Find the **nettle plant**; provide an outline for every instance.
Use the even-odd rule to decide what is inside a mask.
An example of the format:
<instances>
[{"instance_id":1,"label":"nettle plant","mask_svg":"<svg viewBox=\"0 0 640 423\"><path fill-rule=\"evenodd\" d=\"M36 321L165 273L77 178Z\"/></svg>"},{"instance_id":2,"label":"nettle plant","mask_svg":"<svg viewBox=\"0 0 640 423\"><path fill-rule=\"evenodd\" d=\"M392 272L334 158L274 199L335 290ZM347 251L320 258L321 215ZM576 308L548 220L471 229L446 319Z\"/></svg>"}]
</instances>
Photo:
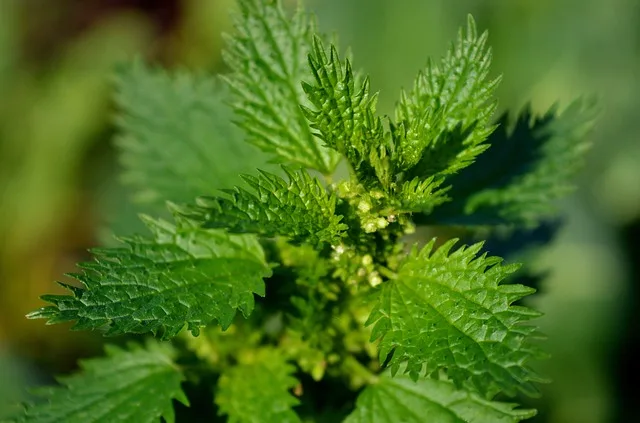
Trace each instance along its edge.
<instances>
[{"instance_id":1,"label":"nettle plant","mask_svg":"<svg viewBox=\"0 0 640 423\"><path fill-rule=\"evenodd\" d=\"M496 80L489 77L491 53L471 18L440 62L428 62L409 91L402 91L393 117L379 116L369 79L353 69L349 58L317 31L310 16L299 7L295 15L286 14L279 1L241 0L233 35L228 37L224 57L231 72L219 77L181 73L170 75L137 62L118 72L119 145L127 179L148 204L169 203L168 218L141 217L151 235L121 238L121 247L92 250L96 260L80 265L81 272L73 275L82 285L62 284L71 294L43 296L51 304L28 315L55 323L75 321L74 329L103 331L105 335L147 334L148 340L108 347L106 357L82 361L82 371L41 392L42 399L24 405L13 422L136 422L172 421L397 423L402 422L517 422L532 417L536 411L518 408L508 397L538 394L537 384L546 381L531 366L542 355L536 326L530 322L541 314L520 302L535 290L519 282L531 276L488 252L486 244L442 239L453 234L468 240L479 230L489 238L510 228L533 228L553 212L553 201L566 192L585 149L584 137L593 120L592 104L578 99L561 113L555 108L537 118L526 108L512 124L506 116L494 122Z\"/></svg>"}]
</instances>

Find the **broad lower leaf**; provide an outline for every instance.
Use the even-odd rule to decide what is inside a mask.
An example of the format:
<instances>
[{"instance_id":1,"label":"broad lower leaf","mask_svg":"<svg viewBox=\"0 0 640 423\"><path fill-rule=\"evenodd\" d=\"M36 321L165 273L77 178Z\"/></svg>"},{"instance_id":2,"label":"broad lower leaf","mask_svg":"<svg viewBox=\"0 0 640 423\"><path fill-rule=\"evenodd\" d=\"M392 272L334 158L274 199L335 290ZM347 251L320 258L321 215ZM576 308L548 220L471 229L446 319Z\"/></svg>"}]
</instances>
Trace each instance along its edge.
<instances>
[{"instance_id":1,"label":"broad lower leaf","mask_svg":"<svg viewBox=\"0 0 640 423\"><path fill-rule=\"evenodd\" d=\"M264 151L274 156L276 161L293 163L317 170L325 174L331 174L340 157L334 152L324 147L323 142L314 136L299 105L308 104L300 82L311 78L307 64L307 56L310 50L314 26L304 11L299 9L295 15L289 16L282 10L281 0L241 0L239 4L241 12L235 23L236 34L227 38L227 46L223 55L232 72L226 78L234 94L233 107L241 126L249 136L249 141Z\"/></svg>"},{"instance_id":2,"label":"broad lower leaf","mask_svg":"<svg viewBox=\"0 0 640 423\"><path fill-rule=\"evenodd\" d=\"M437 210L432 216L425 217L425 221L432 223L476 224L484 225L505 223L533 224L554 212L554 202L573 188L569 180L579 171L588 144L585 140L585 135L592 128L596 111L594 104L583 100L576 100L561 114L555 106L542 116L534 117L528 108L521 113L514 127L510 130L508 115L503 116L500 122L501 128L492 134L489 140L491 147L473 164L448 180L453 186L450 194L454 201Z\"/></svg>"},{"instance_id":3,"label":"broad lower leaf","mask_svg":"<svg viewBox=\"0 0 640 423\"><path fill-rule=\"evenodd\" d=\"M408 363L405 370L415 380L422 373L435 378L444 369L450 379L459 386L474 390L489 398L500 391L513 396L518 390L530 395L538 394L534 382L544 382L528 365L529 360L543 356L533 341L536 337L535 328L524 323L540 315L535 310L510 304L535 291L525 286L501 283L520 266L501 265L498 257L476 256L482 247L481 243L449 252L457 240L450 241L434 251L435 239L419 251L415 249L400 267L396 278L384 283L377 303L366 324L373 324L372 340L380 338L380 361L389 363L394 374L404 362Z\"/></svg>"},{"instance_id":4,"label":"broad lower leaf","mask_svg":"<svg viewBox=\"0 0 640 423\"><path fill-rule=\"evenodd\" d=\"M289 392L299 383L292 375L296 369L283 358L283 353L275 350L265 349L257 352L248 359L224 372L219 380L216 392L215 401L219 408L221 414L228 415L228 423L299 423L300 419L292 409L299 401Z\"/></svg>"},{"instance_id":5,"label":"broad lower leaf","mask_svg":"<svg viewBox=\"0 0 640 423\"><path fill-rule=\"evenodd\" d=\"M303 82L303 88L314 107L303 109L316 135L326 143L326 145L339 152L347 158L353 170L361 181L365 178L377 178L384 188L388 190L391 182L388 164L376 154L385 147L386 134L380 118L375 116L377 97L377 93L371 96L368 77L361 81L353 72L349 60L341 61L335 46L331 45L328 55L320 37L314 37L312 52L309 56L309 63L314 79L311 83Z\"/></svg>"},{"instance_id":6,"label":"broad lower leaf","mask_svg":"<svg viewBox=\"0 0 640 423\"><path fill-rule=\"evenodd\" d=\"M405 376L390 377L386 374L379 378L377 383L366 388L358 397L355 409L346 419L344 423L422 423L426 422L443 423L516 423L534 416L536 410L515 409L515 404L488 401L473 393L457 389L452 382L423 379L416 382Z\"/></svg>"},{"instance_id":7,"label":"broad lower leaf","mask_svg":"<svg viewBox=\"0 0 640 423\"><path fill-rule=\"evenodd\" d=\"M159 69L151 69L138 61L120 70L117 75L116 98L120 112L117 120L120 132L117 142L124 171L123 179L134 187L138 200L163 205L165 201L184 202L191 201L197 196L212 192L218 189L230 188L241 182L239 174L253 171L258 167L264 168L268 160L266 155L243 140L241 130L232 124L232 111L225 103L229 98L228 90L213 77L180 72L171 74Z\"/></svg>"},{"instance_id":8,"label":"broad lower leaf","mask_svg":"<svg viewBox=\"0 0 640 423\"><path fill-rule=\"evenodd\" d=\"M238 309L246 316L254 309L254 294L264 295L265 288L262 278L270 275L270 270L265 263L261 247L254 238L231 235L218 231L186 226L175 226L164 221L145 218L145 223L154 236L147 238L139 236L123 239L124 248L94 249L95 261L81 264L82 273L71 275L84 284L83 288L63 284L73 295L46 295L41 298L54 305L45 307L30 314L29 318L46 318L50 324L77 320L74 329L105 329L108 335L132 333L160 332L164 339L174 336L186 325L196 335L200 328L216 320L225 328L229 326Z\"/></svg>"},{"instance_id":9,"label":"broad lower leaf","mask_svg":"<svg viewBox=\"0 0 640 423\"><path fill-rule=\"evenodd\" d=\"M237 187L233 190L225 190L230 197L200 197L196 206L186 207L183 211L185 216L210 228L225 228L234 233L253 233L268 236L282 235L289 238L294 242L306 242L312 244L328 243L337 244L347 226L341 223L342 216L335 214L336 200L335 194L329 194L316 178L311 177L305 170L295 171L282 167L288 177L288 181L276 175L262 171L260 177L244 175L245 182L250 186L251 191Z\"/></svg>"},{"instance_id":10,"label":"broad lower leaf","mask_svg":"<svg viewBox=\"0 0 640 423\"><path fill-rule=\"evenodd\" d=\"M451 174L469 165L487 147L481 144L494 129L488 122L496 107L492 95L500 79L487 80L491 59L490 50L486 48L487 33L478 36L473 19L469 16L466 31L460 31L456 45L452 46L439 65L429 62L425 70L420 72L410 93L403 93L396 109L396 126L392 129L396 145L397 155L395 159L398 169L408 171L409 177L445 175Z\"/></svg>"},{"instance_id":11,"label":"broad lower leaf","mask_svg":"<svg viewBox=\"0 0 640 423\"><path fill-rule=\"evenodd\" d=\"M168 344L149 343L144 347L132 345L126 350L111 346L106 347L107 357L81 361L81 373L59 379L62 386L40 389L36 394L44 401L27 404L22 416L15 419L13 423L147 423L161 422L161 416L167 423L175 422L172 400L177 400L188 406L188 401L181 388L181 382L185 379L179 367L172 362L174 351Z\"/></svg>"}]
</instances>

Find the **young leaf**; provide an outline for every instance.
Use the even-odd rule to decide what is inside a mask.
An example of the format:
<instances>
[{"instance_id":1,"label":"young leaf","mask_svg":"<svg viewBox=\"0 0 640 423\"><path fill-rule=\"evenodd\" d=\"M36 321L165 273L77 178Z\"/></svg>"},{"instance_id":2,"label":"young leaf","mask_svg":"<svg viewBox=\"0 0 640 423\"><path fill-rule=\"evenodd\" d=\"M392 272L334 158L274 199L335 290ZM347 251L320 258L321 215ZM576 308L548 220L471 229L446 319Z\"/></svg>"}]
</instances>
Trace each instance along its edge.
<instances>
[{"instance_id":1,"label":"young leaf","mask_svg":"<svg viewBox=\"0 0 640 423\"><path fill-rule=\"evenodd\" d=\"M275 156L276 160L297 164L317 170L324 174L331 174L340 158L336 153L324 147L322 141L314 137L299 105L307 103L300 82L310 78L307 62L314 26L301 8L292 18L283 12L280 0L265 1L261 0L241 0L239 4L241 12L235 24L237 34L227 38L227 47L223 55L232 72L225 78L236 97L233 107L241 125L249 135L249 141L264 151Z\"/></svg>"},{"instance_id":2,"label":"young leaf","mask_svg":"<svg viewBox=\"0 0 640 423\"><path fill-rule=\"evenodd\" d=\"M420 423L427 422L450 423L516 423L535 416L535 410L514 409L514 404L489 401L465 390L458 390L451 382L423 379L416 382L405 376L391 377L385 374L379 378L377 383L366 388L358 397L355 409L343 423Z\"/></svg>"},{"instance_id":3,"label":"young leaf","mask_svg":"<svg viewBox=\"0 0 640 423\"><path fill-rule=\"evenodd\" d=\"M253 237L229 235L220 231L184 226L175 226L164 221L145 218L145 223L154 236L150 238L136 237L122 239L125 247L94 250L96 261L82 264L83 273L71 275L84 284L84 289L64 284L73 295L46 295L41 298L54 305L42 308L30 314L29 318L47 318L50 324L76 320L75 330L105 328L108 335L135 333L160 332L165 339L174 336L186 325L196 335L201 327L216 319L223 328L228 328L238 308L247 317L254 307L254 294L264 295L265 288L262 278L270 275L270 270L266 265L261 247Z\"/></svg>"},{"instance_id":4,"label":"young leaf","mask_svg":"<svg viewBox=\"0 0 640 423\"><path fill-rule=\"evenodd\" d=\"M454 201L436 210L434 214L425 218L424 222L489 225L502 223L533 224L554 211L553 202L571 189L570 179L579 169L588 144L583 140L593 125L596 110L593 103L577 99L563 113L559 114L556 106L540 117L533 117L528 107L521 113L513 129L508 133L508 116L504 115L500 122L500 129L492 134L489 140L491 148L480 156L475 163L449 179L453 186L450 194Z\"/></svg>"},{"instance_id":5,"label":"young leaf","mask_svg":"<svg viewBox=\"0 0 640 423\"><path fill-rule=\"evenodd\" d=\"M232 113L228 106L224 104L228 97L228 90L213 77L177 72L172 75L162 70L150 68L137 61L117 72L116 99L121 112L117 122L121 133L117 140L121 161L125 167L124 180L134 186L138 200L164 205L164 201L184 202L191 201L197 196L219 189L232 187L241 181L238 175L266 165L267 157L255 147L243 141L241 131L231 123Z\"/></svg>"},{"instance_id":6,"label":"young leaf","mask_svg":"<svg viewBox=\"0 0 640 423\"><path fill-rule=\"evenodd\" d=\"M283 168L288 177L288 182L276 175L264 172L258 177L243 175L244 180L251 188L253 192L237 187L233 190L225 190L230 197L202 197L197 200L197 205L185 208L182 213L190 219L200 222L207 228L225 228L234 233L254 233L268 236L283 235L295 242L307 242L311 244L319 244L325 242L337 244L347 226L339 222L343 217L335 214L336 196L327 192L317 179L312 177L305 170L293 171L284 166Z\"/></svg>"},{"instance_id":7,"label":"young leaf","mask_svg":"<svg viewBox=\"0 0 640 423\"><path fill-rule=\"evenodd\" d=\"M396 278L383 285L378 301L366 324L374 324L371 340L380 339L380 362L388 361L394 374L402 363L407 362L406 370L415 381L426 366L426 375L437 376L440 370L446 370L448 377L459 386L474 390L489 397L501 391L513 396L518 390L530 395L537 395L537 390L533 382L544 382L527 364L530 359L542 356L537 347L532 342L536 328L522 323L540 315L534 310L510 304L534 291L530 288L521 285L499 284L517 269L519 265L501 265L498 257L477 256L481 243L461 248L449 254L457 239L449 241L434 251L435 238L420 251L414 250L400 267Z\"/></svg>"},{"instance_id":8,"label":"young leaf","mask_svg":"<svg viewBox=\"0 0 640 423\"><path fill-rule=\"evenodd\" d=\"M396 197L400 204L400 210L407 212L420 212L428 214L436 207L450 200L446 194L449 188L439 189L445 178L438 178L430 177L425 179L417 178L403 183L397 193Z\"/></svg>"},{"instance_id":9,"label":"young leaf","mask_svg":"<svg viewBox=\"0 0 640 423\"><path fill-rule=\"evenodd\" d=\"M81 361L82 373L59 379L62 386L52 387L39 390L38 396L47 400L26 405L23 415L11 423L149 423L160 422L161 417L168 423L175 422L172 400L176 399L188 406L188 401L181 388L181 382L185 379L179 368L172 361L175 353L169 344L148 343L145 347L132 345L126 350L113 346L106 346L106 357Z\"/></svg>"},{"instance_id":10,"label":"young leaf","mask_svg":"<svg viewBox=\"0 0 640 423\"><path fill-rule=\"evenodd\" d=\"M314 78L313 83L303 83L303 88L314 108L302 107L312 127L318 132L314 134L321 139L330 147L344 155L348 160L352 168L361 179L374 176L380 161L373 163L371 153L376 151L383 145L386 135L380 118L375 116L377 94L370 95L368 77L358 85L349 60L341 61L335 46L331 45L329 55L318 37L314 37L312 52L309 56L309 64ZM383 174L378 174L378 178L387 190L391 181Z\"/></svg>"},{"instance_id":11,"label":"young leaf","mask_svg":"<svg viewBox=\"0 0 640 423\"><path fill-rule=\"evenodd\" d=\"M299 383L292 375L295 371L295 367L287 363L280 351L266 349L260 351L248 361L231 368L223 373L218 383L215 400L220 409L220 413L228 416L228 423L301 423L300 419L292 409L299 402L289 391Z\"/></svg>"},{"instance_id":12,"label":"young leaf","mask_svg":"<svg viewBox=\"0 0 640 423\"><path fill-rule=\"evenodd\" d=\"M486 81L491 60L490 50L486 48L487 32L478 37L474 20L469 15L466 32L461 30L456 44L451 47L439 66L429 62L425 70L419 73L410 94L403 92L396 109L396 125L392 131L397 150L396 163L399 170L409 171L409 177L452 174L468 165L487 147L481 144L494 129L488 122L496 107L491 97L500 79Z\"/></svg>"}]
</instances>

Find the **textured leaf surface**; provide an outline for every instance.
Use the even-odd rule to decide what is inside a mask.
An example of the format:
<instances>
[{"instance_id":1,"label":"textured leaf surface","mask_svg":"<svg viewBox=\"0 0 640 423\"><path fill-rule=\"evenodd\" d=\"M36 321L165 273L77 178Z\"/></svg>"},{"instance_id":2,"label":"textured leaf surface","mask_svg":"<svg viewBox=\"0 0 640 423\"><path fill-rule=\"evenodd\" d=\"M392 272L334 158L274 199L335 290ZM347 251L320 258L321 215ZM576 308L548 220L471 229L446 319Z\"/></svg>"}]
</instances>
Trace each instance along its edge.
<instances>
[{"instance_id":1,"label":"textured leaf surface","mask_svg":"<svg viewBox=\"0 0 640 423\"><path fill-rule=\"evenodd\" d=\"M492 99L492 95L498 83L498 79L487 81L491 59L491 52L486 47L487 33L478 36L473 19L469 16L466 31L460 31L456 44L451 47L439 65L429 62L425 70L418 75L412 91L408 94L403 92L396 109L396 117L397 125L393 131L398 153L396 160L399 170L408 170L411 177L451 174L469 165L487 146L480 145L492 131L493 127L487 124L495 109L495 103Z\"/></svg>"},{"instance_id":2,"label":"textured leaf surface","mask_svg":"<svg viewBox=\"0 0 640 423\"><path fill-rule=\"evenodd\" d=\"M117 142L125 171L124 180L134 186L138 200L163 204L167 200L178 202L192 201L196 196L211 193L217 189L230 188L241 182L238 174L253 171L258 167L265 168L267 156L251 145L243 141L241 131L231 123L233 113L223 102L228 101L229 91L214 78L183 73L168 74L164 71L151 69L138 61L118 72L116 100L121 111L118 121L121 134Z\"/></svg>"},{"instance_id":3,"label":"textured leaf surface","mask_svg":"<svg viewBox=\"0 0 640 423\"><path fill-rule=\"evenodd\" d=\"M220 409L221 414L228 414L228 423L297 423L301 420L291 408L300 403L289 391L299 383L292 375L296 370L294 366L287 363L282 353L274 350L261 350L247 362L238 365L223 373L219 381L215 400Z\"/></svg>"},{"instance_id":4,"label":"textured leaf surface","mask_svg":"<svg viewBox=\"0 0 640 423\"><path fill-rule=\"evenodd\" d=\"M234 109L240 124L249 135L249 141L266 152L274 155L277 160L297 164L318 170L324 174L331 174L339 158L336 153L324 147L322 141L314 137L299 104L308 104L300 82L311 78L307 64L307 56L310 50L314 26L307 15L300 9L294 16L287 16L282 9L281 1L241 0L239 4L241 12L235 24L236 32L233 37L228 37L224 58L233 72L226 78L235 96Z\"/></svg>"},{"instance_id":5,"label":"textured leaf surface","mask_svg":"<svg viewBox=\"0 0 640 423\"><path fill-rule=\"evenodd\" d=\"M239 308L246 317L254 307L254 294L264 295L264 283L262 279L270 274L260 246L255 239L243 236L236 236L217 231L185 226L177 227L166 222L146 219L145 223L153 234L152 238L136 237L123 239L125 247L94 250L95 262L81 264L84 273L72 275L84 284L84 289L65 285L73 295L48 295L41 298L52 304L30 314L30 318L47 318L50 324L77 320L74 330L106 328L108 335L131 333L160 332L165 339L174 336L186 325L196 335L200 328L216 320L226 329Z\"/></svg>"},{"instance_id":6,"label":"textured leaf surface","mask_svg":"<svg viewBox=\"0 0 640 423\"><path fill-rule=\"evenodd\" d=\"M436 207L451 200L446 194L449 188L441 189L440 188L444 178L437 179L433 177L426 178L428 179L415 178L402 184L396 195L402 211L430 213Z\"/></svg>"},{"instance_id":7,"label":"textured leaf surface","mask_svg":"<svg viewBox=\"0 0 640 423\"><path fill-rule=\"evenodd\" d=\"M513 396L518 390L530 395L538 394L534 383L543 381L528 365L529 360L542 355L534 344L535 328L522 323L540 315L537 311L510 304L535 291L525 286L499 283L518 269L518 265L501 265L498 257L477 256L481 243L461 248L449 254L456 240L449 241L434 251L435 239L420 251L414 250L401 266L395 279L384 284L378 301L366 324L375 324L372 331L372 340L380 338L380 362L388 361L393 371L397 371L402 363L407 362L406 371L416 380L421 372L434 377L442 370L446 370L448 377L459 386L474 390L489 397L501 391Z\"/></svg>"},{"instance_id":8,"label":"textured leaf surface","mask_svg":"<svg viewBox=\"0 0 640 423\"><path fill-rule=\"evenodd\" d=\"M255 233L267 236L283 235L295 242L305 242L316 244L324 242L335 243L339 241L347 225L339 223L343 217L335 214L336 196L327 192L317 179L312 177L304 170L295 172L283 166L288 177L288 181L276 175L261 171L260 177L244 176L245 181L252 188L251 192L242 188L227 191L229 198L202 197L198 199L197 205L186 209L184 214L191 219L201 222L208 228L225 228L232 232L245 233Z\"/></svg>"},{"instance_id":9,"label":"textured leaf surface","mask_svg":"<svg viewBox=\"0 0 640 423\"><path fill-rule=\"evenodd\" d=\"M384 150L385 132L380 118L375 116L377 94L370 95L369 80L367 78L360 82L352 70L350 60L341 61L335 46L331 45L328 55L320 38L314 37L313 50L309 57L309 63L314 79L312 83L303 83L303 88L314 108L303 108L312 128L316 131L316 135L330 147L344 155L360 178L376 174L385 188L389 188L390 180L389 173L377 152Z\"/></svg>"},{"instance_id":10,"label":"textured leaf surface","mask_svg":"<svg viewBox=\"0 0 640 423\"><path fill-rule=\"evenodd\" d=\"M170 346L150 343L145 347L131 346L129 350L124 350L108 345L106 357L88 360L81 362L82 373L59 379L62 386L40 389L38 395L47 401L26 405L23 416L13 421L17 423L145 423L161 422L161 416L169 423L174 423L173 398L189 405L180 386L184 378L180 370L172 361L174 353Z\"/></svg>"},{"instance_id":11,"label":"textured leaf surface","mask_svg":"<svg viewBox=\"0 0 640 423\"><path fill-rule=\"evenodd\" d=\"M533 117L529 109L523 110L511 132L508 128L509 124L506 114L501 120L501 128L492 134L489 140L491 147L472 165L448 180L454 185L450 194L454 201L439 209L429 218L430 222L473 224L519 223L533 223L554 211L554 201L571 190L570 179L580 168L584 154L588 146L585 136L593 125L596 110L593 104L582 100L576 100L560 115L556 106L540 117Z\"/></svg>"},{"instance_id":12,"label":"textured leaf surface","mask_svg":"<svg viewBox=\"0 0 640 423\"><path fill-rule=\"evenodd\" d=\"M346 418L345 423L422 423L426 422L443 423L516 423L534 416L535 410L514 409L514 404L487 401L476 395L463 390L458 390L451 382L423 379L416 382L405 376L391 377L384 374L376 384L369 386L359 395L355 410Z\"/></svg>"}]
</instances>

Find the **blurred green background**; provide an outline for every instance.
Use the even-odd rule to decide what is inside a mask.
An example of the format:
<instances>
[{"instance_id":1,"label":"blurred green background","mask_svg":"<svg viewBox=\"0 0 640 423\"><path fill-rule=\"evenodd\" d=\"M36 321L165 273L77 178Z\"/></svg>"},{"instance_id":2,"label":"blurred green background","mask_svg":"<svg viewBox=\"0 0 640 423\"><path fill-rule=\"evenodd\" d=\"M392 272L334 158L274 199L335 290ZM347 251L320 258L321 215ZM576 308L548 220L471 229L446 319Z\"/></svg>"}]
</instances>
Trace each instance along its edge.
<instances>
[{"instance_id":1,"label":"blurred green background","mask_svg":"<svg viewBox=\"0 0 640 423\"><path fill-rule=\"evenodd\" d=\"M640 3L636 0L306 0L307 5L317 13L322 31L339 33L342 46L352 46L355 66L370 73L373 88L381 91L381 112L390 113L401 86L408 87L428 56L441 56L470 12L483 30L488 28L494 55L494 72L505 76L498 93L501 109L519 109L528 101L541 113L557 100L564 105L578 95L598 94L602 111L586 166L578 181L578 190L561 205L567 223L551 246L536 258L536 267L549 272L534 303L547 314L541 323L549 339L546 347L554 357L540 366L555 381L544 388L544 398L530 402L541 411L535 422L564 423L640 422L640 371L637 357L640 353L640 152ZM229 30L231 0L0 0L0 398L20 400L26 386L50 381L52 376L74 370L78 358L101 352L102 340L88 333L68 332L68 326L45 327L41 321L26 321L24 314L41 305L38 296L58 289L53 282L87 256L86 249L103 241L114 227L127 230L133 212L126 191L118 181L118 166L112 144L114 110L111 97L111 77L114 65L137 56L165 66L222 71L220 32Z\"/></svg>"}]
</instances>

